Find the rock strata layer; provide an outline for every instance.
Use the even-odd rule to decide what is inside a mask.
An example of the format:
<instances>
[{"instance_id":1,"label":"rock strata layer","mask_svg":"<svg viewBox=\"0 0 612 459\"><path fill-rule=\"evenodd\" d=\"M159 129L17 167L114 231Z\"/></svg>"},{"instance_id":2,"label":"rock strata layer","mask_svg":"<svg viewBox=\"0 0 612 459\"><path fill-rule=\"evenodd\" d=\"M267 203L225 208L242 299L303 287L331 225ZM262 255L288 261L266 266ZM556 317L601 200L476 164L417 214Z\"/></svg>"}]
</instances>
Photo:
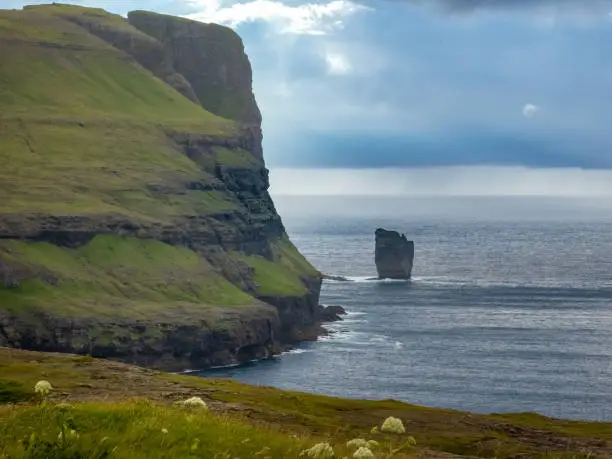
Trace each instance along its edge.
<instances>
[{"instance_id":1,"label":"rock strata layer","mask_svg":"<svg viewBox=\"0 0 612 459\"><path fill-rule=\"evenodd\" d=\"M414 255L414 242L407 240L406 236L396 231L390 231L380 228L375 231L375 262L379 279L410 279L413 267Z\"/></svg>"}]
</instances>

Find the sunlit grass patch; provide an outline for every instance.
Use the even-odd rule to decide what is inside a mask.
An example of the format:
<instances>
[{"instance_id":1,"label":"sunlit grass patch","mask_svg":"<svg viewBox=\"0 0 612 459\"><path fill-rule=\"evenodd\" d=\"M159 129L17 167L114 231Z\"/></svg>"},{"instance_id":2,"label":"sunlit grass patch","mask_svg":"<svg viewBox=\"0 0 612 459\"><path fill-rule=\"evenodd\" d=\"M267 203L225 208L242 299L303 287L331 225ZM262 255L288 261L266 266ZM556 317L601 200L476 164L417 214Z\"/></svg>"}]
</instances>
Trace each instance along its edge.
<instances>
[{"instance_id":1,"label":"sunlit grass patch","mask_svg":"<svg viewBox=\"0 0 612 459\"><path fill-rule=\"evenodd\" d=\"M18 311L34 307L51 310L57 315L70 314L83 317L92 316L120 317L125 314L131 317L173 311L179 312L194 309L206 309L207 305L238 306L253 304L254 299L223 278L200 256L185 247L171 246L156 240L108 235L94 237L91 242L79 248L65 248L42 242L6 241L0 244L0 258L6 262L19 264L32 273L32 278L23 280L19 285L9 288L0 285L0 301L4 309ZM40 272L53 273L54 281L50 283L41 279ZM119 307L121 303L131 305L130 309Z\"/></svg>"}]
</instances>

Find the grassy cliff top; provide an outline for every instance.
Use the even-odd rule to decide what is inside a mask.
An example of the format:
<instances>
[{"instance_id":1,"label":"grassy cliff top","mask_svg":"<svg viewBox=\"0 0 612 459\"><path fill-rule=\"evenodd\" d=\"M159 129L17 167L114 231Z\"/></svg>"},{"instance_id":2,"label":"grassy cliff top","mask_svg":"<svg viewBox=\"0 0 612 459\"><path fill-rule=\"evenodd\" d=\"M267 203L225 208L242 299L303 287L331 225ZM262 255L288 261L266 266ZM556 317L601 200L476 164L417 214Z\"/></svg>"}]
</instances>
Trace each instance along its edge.
<instances>
[{"instance_id":1,"label":"grassy cliff top","mask_svg":"<svg viewBox=\"0 0 612 459\"><path fill-rule=\"evenodd\" d=\"M58 120L108 125L130 123L141 124L148 122L192 132L219 134L232 132L233 123L211 114L202 107L190 101L146 70L134 59L71 20L76 18L104 29L146 40L155 41L120 17L101 10L65 5L43 5L18 11L0 10L0 41L3 51L0 67L0 118L46 121L52 124Z\"/></svg>"},{"instance_id":2,"label":"grassy cliff top","mask_svg":"<svg viewBox=\"0 0 612 459\"><path fill-rule=\"evenodd\" d=\"M66 5L43 5L19 11L0 10L0 45L3 51L0 63L0 160L5 166L0 171L0 189L7 194L0 204L0 213L43 213L56 215L119 213L135 220L163 220L200 211L211 212L232 210L236 207L226 198L200 192L182 193L186 183L197 181L210 185L213 178L196 163L188 158L167 135L170 131L231 138L237 134L234 122L215 116L185 97L144 68L133 58L72 21L76 17L103 28L155 41L120 17L100 10ZM150 188L160 184L175 191L163 199L154 196ZM248 152L236 152L238 156L249 157Z\"/></svg>"},{"instance_id":3,"label":"grassy cliff top","mask_svg":"<svg viewBox=\"0 0 612 459\"><path fill-rule=\"evenodd\" d=\"M105 436L111 448L117 447L114 457L258 457L285 458L298 457L299 451L321 441L330 441L340 457L350 454L344 442L356 437L376 440L386 446L390 440L395 446L405 444L408 434L415 438L416 446L397 453L393 457L431 457L450 458L454 456L497 458L521 457L526 458L555 457L564 458L609 457L612 452L612 424L558 420L530 413L479 415L456 411L426 408L390 400L378 401L349 400L246 385L232 381L168 374L82 356L37 353L0 348L0 457L27 457L18 453L20 440L29 438L34 430L39 439L56 442L62 411L53 407L61 401L72 403L70 415L81 441L70 444L70 455L52 457L75 457L76 451L91 453ZM405 435L371 434L370 429L390 416L402 419L407 431ZM54 387L47 408L42 411L36 405L33 386L40 379L48 380ZM209 406L211 412L189 412L170 406L174 402L194 396L201 397ZM376 457L385 457L383 445ZM190 450L197 439L201 440L196 449ZM268 452L256 454L266 447Z\"/></svg>"}]
</instances>

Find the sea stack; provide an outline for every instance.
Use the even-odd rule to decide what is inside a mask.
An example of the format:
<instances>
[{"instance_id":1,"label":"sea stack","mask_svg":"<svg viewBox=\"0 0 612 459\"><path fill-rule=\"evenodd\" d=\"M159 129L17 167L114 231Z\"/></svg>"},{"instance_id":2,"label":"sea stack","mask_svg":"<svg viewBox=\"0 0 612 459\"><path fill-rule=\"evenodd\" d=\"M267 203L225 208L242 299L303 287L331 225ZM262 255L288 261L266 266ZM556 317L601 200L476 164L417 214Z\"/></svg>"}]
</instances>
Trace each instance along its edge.
<instances>
[{"instance_id":1,"label":"sea stack","mask_svg":"<svg viewBox=\"0 0 612 459\"><path fill-rule=\"evenodd\" d=\"M375 231L375 262L379 279L410 279L413 266L414 254L414 241L408 241L405 235L395 231L390 231L380 228Z\"/></svg>"}]
</instances>

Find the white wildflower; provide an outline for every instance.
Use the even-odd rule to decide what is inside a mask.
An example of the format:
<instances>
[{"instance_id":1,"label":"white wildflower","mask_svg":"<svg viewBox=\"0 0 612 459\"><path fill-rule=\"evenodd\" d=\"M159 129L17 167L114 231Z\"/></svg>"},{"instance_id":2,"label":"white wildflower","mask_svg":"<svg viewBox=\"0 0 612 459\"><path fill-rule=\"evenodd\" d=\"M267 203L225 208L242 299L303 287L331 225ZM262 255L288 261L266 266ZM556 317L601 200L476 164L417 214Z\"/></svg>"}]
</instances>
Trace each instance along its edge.
<instances>
[{"instance_id":1,"label":"white wildflower","mask_svg":"<svg viewBox=\"0 0 612 459\"><path fill-rule=\"evenodd\" d=\"M371 434L375 434L379 433L379 430L377 426L374 426L371 430L370 432Z\"/></svg>"},{"instance_id":2,"label":"white wildflower","mask_svg":"<svg viewBox=\"0 0 612 459\"><path fill-rule=\"evenodd\" d=\"M346 445L349 448L353 448L357 449L361 447L366 447L369 443L364 439L359 438L355 438L347 442Z\"/></svg>"},{"instance_id":3,"label":"white wildflower","mask_svg":"<svg viewBox=\"0 0 612 459\"><path fill-rule=\"evenodd\" d=\"M319 443L308 449L303 451L301 455L305 455L314 459L330 459L334 457L334 453L333 449L329 443Z\"/></svg>"},{"instance_id":4,"label":"white wildflower","mask_svg":"<svg viewBox=\"0 0 612 459\"><path fill-rule=\"evenodd\" d=\"M399 434L405 433L405 429L401 419L393 417L388 417L383 423L380 430L383 432Z\"/></svg>"},{"instance_id":5,"label":"white wildflower","mask_svg":"<svg viewBox=\"0 0 612 459\"><path fill-rule=\"evenodd\" d=\"M79 435L77 431L72 429L68 430L67 431L67 436L66 434L67 439L78 439L79 437ZM62 432L60 432L57 437L60 441L64 439L64 436Z\"/></svg>"},{"instance_id":6,"label":"white wildflower","mask_svg":"<svg viewBox=\"0 0 612 459\"><path fill-rule=\"evenodd\" d=\"M162 428L161 431L163 434L168 434L168 430L166 428Z\"/></svg>"},{"instance_id":7,"label":"white wildflower","mask_svg":"<svg viewBox=\"0 0 612 459\"><path fill-rule=\"evenodd\" d=\"M49 382L45 380L39 380L35 385L34 389L36 394L38 394L42 397L46 397L53 388Z\"/></svg>"},{"instance_id":8,"label":"white wildflower","mask_svg":"<svg viewBox=\"0 0 612 459\"><path fill-rule=\"evenodd\" d=\"M370 459L375 457L373 453L369 448L365 447L361 447L354 453L353 457L357 459Z\"/></svg>"},{"instance_id":9,"label":"white wildflower","mask_svg":"<svg viewBox=\"0 0 612 459\"><path fill-rule=\"evenodd\" d=\"M371 440L367 441L367 446L369 449L373 449L381 445L380 444L378 441L374 440Z\"/></svg>"},{"instance_id":10,"label":"white wildflower","mask_svg":"<svg viewBox=\"0 0 612 459\"><path fill-rule=\"evenodd\" d=\"M208 409L207 405L201 397L195 397L195 396L185 400L177 402L177 404L186 407L192 407L197 408Z\"/></svg>"}]
</instances>

